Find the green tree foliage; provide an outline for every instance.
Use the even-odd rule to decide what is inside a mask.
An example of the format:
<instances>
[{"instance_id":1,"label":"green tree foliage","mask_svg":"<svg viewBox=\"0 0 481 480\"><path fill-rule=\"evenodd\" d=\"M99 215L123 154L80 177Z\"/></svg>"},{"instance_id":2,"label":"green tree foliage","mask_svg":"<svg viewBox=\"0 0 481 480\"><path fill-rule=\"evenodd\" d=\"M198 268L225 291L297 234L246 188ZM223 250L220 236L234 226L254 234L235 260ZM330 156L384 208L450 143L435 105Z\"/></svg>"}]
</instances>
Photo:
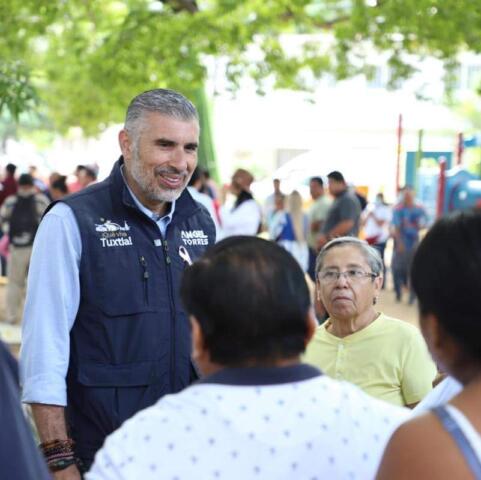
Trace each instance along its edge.
<instances>
[{"instance_id":1,"label":"green tree foliage","mask_svg":"<svg viewBox=\"0 0 481 480\"><path fill-rule=\"evenodd\" d=\"M21 62L0 63L0 90L2 94L0 98L0 114L7 110L17 121L19 116L26 108L31 108L35 105L37 98L36 93L29 79L29 72Z\"/></svg>"},{"instance_id":2,"label":"green tree foliage","mask_svg":"<svg viewBox=\"0 0 481 480\"><path fill-rule=\"evenodd\" d=\"M261 93L267 83L279 88L308 88L325 73L330 73L341 79L360 73L372 72L368 59L374 48L388 53L392 84L412 74L414 68L408 63L406 54L431 55L442 59L451 69L460 50L481 51L481 9L477 0L88 0L1 0L0 8L0 109L7 110L15 117L33 108L37 99L57 130L65 131L72 126L81 126L87 135L98 133L109 123L122 121L126 104L134 94L150 88L167 86L192 95L205 84L207 59L215 58L225 71L229 89L235 92L244 76L252 77ZM304 34L297 47L286 46L283 34Z\"/></svg>"}]
</instances>

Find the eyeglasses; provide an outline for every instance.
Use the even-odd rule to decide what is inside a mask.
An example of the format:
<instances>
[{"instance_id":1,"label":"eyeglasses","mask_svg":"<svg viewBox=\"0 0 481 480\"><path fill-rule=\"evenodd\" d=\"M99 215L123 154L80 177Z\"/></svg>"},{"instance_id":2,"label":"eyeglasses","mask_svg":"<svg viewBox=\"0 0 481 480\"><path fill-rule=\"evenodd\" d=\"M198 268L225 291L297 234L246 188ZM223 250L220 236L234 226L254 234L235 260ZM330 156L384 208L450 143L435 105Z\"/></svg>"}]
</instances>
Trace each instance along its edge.
<instances>
[{"instance_id":1,"label":"eyeglasses","mask_svg":"<svg viewBox=\"0 0 481 480\"><path fill-rule=\"evenodd\" d=\"M349 269L349 270L342 272L335 270L326 270L319 272L318 276L319 280L326 284L331 283L338 281L341 276L345 278L350 282L360 282L367 278L375 279L378 275L374 273L370 272L365 272L359 269Z\"/></svg>"}]
</instances>

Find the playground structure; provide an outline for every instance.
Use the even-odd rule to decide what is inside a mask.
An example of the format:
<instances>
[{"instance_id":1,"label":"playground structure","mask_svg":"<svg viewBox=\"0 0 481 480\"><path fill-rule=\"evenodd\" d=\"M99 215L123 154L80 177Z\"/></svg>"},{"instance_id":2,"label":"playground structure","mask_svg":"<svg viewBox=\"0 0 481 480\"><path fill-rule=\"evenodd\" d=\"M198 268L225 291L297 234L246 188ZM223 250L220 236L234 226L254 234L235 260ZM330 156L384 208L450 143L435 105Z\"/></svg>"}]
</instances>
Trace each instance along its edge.
<instances>
[{"instance_id":1,"label":"playground structure","mask_svg":"<svg viewBox=\"0 0 481 480\"><path fill-rule=\"evenodd\" d=\"M457 210L464 210L475 207L481 209L481 179L462 166L463 152L468 148L481 146L481 136L475 136L465 139L462 133L458 134L455 153L448 151L423 151L422 146L423 131L420 129L418 139L418 151L406 151L405 166L405 185L415 187L417 199L425 206L430 222L434 221L438 217L449 212ZM402 118L400 114L397 135L398 140L397 159L396 186L398 192L400 188L399 180L400 176L400 157L402 137ZM453 156L455 156L456 165L453 166Z\"/></svg>"},{"instance_id":2,"label":"playground structure","mask_svg":"<svg viewBox=\"0 0 481 480\"><path fill-rule=\"evenodd\" d=\"M438 169L426 168L421 167L418 172L417 177L417 198L425 207L430 221L444 214L457 210L464 210L475 207L481 207L481 180L475 175L469 172L464 168L460 166L448 168L449 164L445 158L441 156L439 162Z\"/></svg>"}]
</instances>

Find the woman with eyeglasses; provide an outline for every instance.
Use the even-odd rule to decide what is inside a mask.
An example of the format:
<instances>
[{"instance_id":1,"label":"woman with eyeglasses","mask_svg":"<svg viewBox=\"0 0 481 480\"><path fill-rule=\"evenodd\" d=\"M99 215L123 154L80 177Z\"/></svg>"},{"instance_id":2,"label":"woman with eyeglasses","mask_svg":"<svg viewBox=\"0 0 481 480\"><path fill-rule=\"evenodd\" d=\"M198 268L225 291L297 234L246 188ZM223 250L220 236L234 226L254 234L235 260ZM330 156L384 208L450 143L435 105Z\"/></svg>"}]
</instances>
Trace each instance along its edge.
<instances>
[{"instance_id":1,"label":"woman with eyeglasses","mask_svg":"<svg viewBox=\"0 0 481 480\"><path fill-rule=\"evenodd\" d=\"M328 242L320 252L316 264L316 288L318 300L322 302L329 315L327 321L318 327L316 334L307 348L305 361L318 367L331 377L353 383L370 395L396 405L412 408L432 389L432 383L436 375L436 367L430 358L424 341L418 329L401 320L389 317L377 311L376 305L383 281L383 264L378 251L363 241L353 237L341 237Z\"/></svg>"}]
</instances>

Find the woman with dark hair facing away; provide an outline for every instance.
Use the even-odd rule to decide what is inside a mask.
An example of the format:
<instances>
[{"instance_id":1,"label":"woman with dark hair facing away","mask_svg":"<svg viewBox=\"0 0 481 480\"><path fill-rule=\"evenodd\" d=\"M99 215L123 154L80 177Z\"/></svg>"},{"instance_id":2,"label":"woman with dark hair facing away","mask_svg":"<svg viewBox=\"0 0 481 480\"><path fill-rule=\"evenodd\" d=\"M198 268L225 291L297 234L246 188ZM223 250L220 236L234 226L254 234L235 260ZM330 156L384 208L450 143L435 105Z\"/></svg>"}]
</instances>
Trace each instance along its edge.
<instances>
[{"instance_id":1,"label":"woman with dark hair facing away","mask_svg":"<svg viewBox=\"0 0 481 480\"><path fill-rule=\"evenodd\" d=\"M481 304L480 300L481 272L481 212L470 211L454 213L437 221L420 244L414 257L411 275L412 284L419 303L419 314L422 331L432 355L441 368L463 384L464 389L448 403L410 421L400 427L393 436L384 455L378 478L391 480L402 479L481 479Z\"/></svg>"},{"instance_id":2,"label":"woman with dark hair facing away","mask_svg":"<svg viewBox=\"0 0 481 480\"><path fill-rule=\"evenodd\" d=\"M304 275L296 260L280 246L263 239L243 236L225 239L209 249L204 257L186 269L181 286L181 296L191 320L193 343L193 358L204 378L176 395L167 395L155 404L124 423L120 429L109 437L97 455L92 469L87 475L87 480L160 480L221 479L232 480L353 479L371 479L375 476L384 447L391 433L406 417L406 411L373 399L352 385L331 379L315 368L301 363L300 356L315 328L315 321Z\"/></svg>"}]
</instances>

